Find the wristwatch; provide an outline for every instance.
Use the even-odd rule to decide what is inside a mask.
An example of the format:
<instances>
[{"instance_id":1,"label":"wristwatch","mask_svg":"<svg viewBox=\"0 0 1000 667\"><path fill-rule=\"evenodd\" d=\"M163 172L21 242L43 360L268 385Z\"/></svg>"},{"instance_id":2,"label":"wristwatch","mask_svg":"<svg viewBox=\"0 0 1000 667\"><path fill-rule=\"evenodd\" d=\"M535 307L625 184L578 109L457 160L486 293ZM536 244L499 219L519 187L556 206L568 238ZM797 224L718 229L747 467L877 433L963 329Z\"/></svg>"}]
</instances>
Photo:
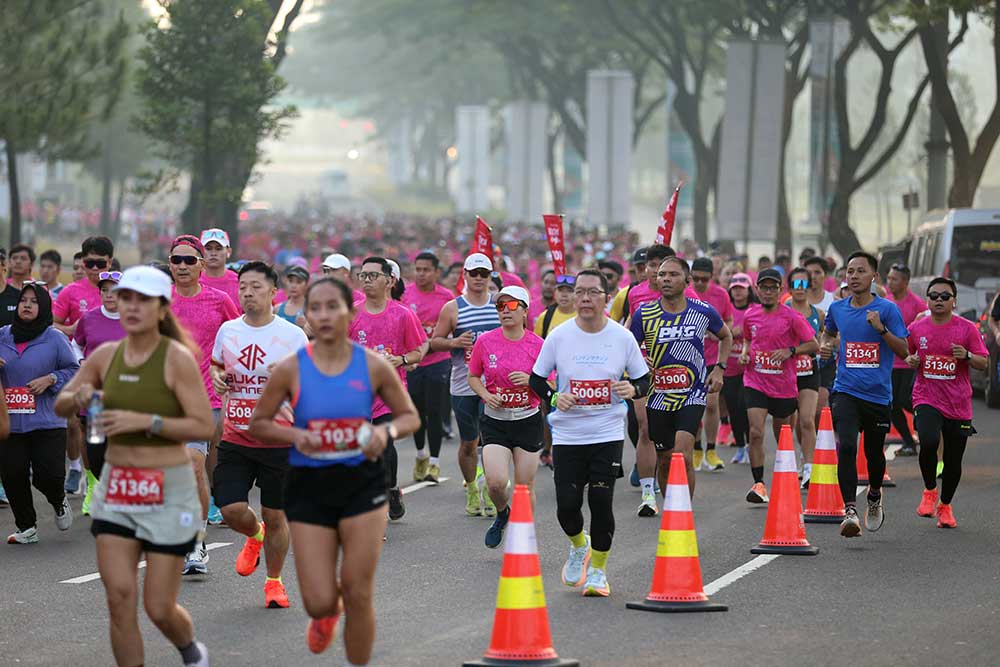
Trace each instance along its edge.
<instances>
[{"instance_id":1,"label":"wristwatch","mask_svg":"<svg viewBox=\"0 0 1000 667\"><path fill-rule=\"evenodd\" d=\"M717 366L725 371L727 368L727 364L725 363L720 362L716 364Z\"/></svg>"},{"instance_id":2,"label":"wristwatch","mask_svg":"<svg viewBox=\"0 0 1000 667\"><path fill-rule=\"evenodd\" d=\"M150 426L147 432L147 436L157 436L161 434L164 425L162 417L160 415L154 414L152 416Z\"/></svg>"},{"instance_id":3,"label":"wristwatch","mask_svg":"<svg viewBox=\"0 0 1000 667\"><path fill-rule=\"evenodd\" d=\"M885 334L889 333L889 329L885 326L884 325L880 333L880 336L884 336Z\"/></svg>"},{"instance_id":4,"label":"wristwatch","mask_svg":"<svg viewBox=\"0 0 1000 667\"><path fill-rule=\"evenodd\" d=\"M790 346L789 349L792 356L794 356L796 353L796 347L794 346Z\"/></svg>"},{"instance_id":5,"label":"wristwatch","mask_svg":"<svg viewBox=\"0 0 1000 667\"><path fill-rule=\"evenodd\" d=\"M53 384L57 384L59 379L57 375L54 373L50 373L49 376L52 380Z\"/></svg>"},{"instance_id":6,"label":"wristwatch","mask_svg":"<svg viewBox=\"0 0 1000 667\"><path fill-rule=\"evenodd\" d=\"M559 394L559 392L554 392L551 397L550 401L550 405L553 409L557 407L557 402Z\"/></svg>"}]
</instances>

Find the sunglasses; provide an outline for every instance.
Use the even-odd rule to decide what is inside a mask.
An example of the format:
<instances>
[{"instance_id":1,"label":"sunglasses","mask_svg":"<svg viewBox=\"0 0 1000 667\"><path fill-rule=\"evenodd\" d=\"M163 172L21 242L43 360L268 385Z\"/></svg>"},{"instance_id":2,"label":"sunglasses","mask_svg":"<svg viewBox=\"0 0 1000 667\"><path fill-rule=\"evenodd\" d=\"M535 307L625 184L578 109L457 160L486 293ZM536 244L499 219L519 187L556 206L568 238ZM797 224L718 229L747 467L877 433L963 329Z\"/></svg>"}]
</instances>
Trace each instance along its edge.
<instances>
[{"instance_id":1,"label":"sunglasses","mask_svg":"<svg viewBox=\"0 0 1000 667\"><path fill-rule=\"evenodd\" d=\"M565 276L557 276L556 281L557 285L566 285L571 286L575 285L575 276Z\"/></svg>"},{"instance_id":2,"label":"sunglasses","mask_svg":"<svg viewBox=\"0 0 1000 667\"><path fill-rule=\"evenodd\" d=\"M890 270L893 270L908 273L910 270L908 266L904 264L899 263L891 264Z\"/></svg>"},{"instance_id":3,"label":"sunglasses","mask_svg":"<svg viewBox=\"0 0 1000 667\"><path fill-rule=\"evenodd\" d=\"M499 312L507 311L514 312L522 305L520 301L514 300L510 300L502 302L496 304L496 310Z\"/></svg>"},{"instance_id":4,"label":"sunglasses","mask_svg":"<svg viewBox=\"0 0 1000 667\"><path fill-rule=\"evenodd\" d=\"M757 287L759 291L766 292L776 292L780 290L780 286L779 285L769 281L770 282L760 284L760 282Z\"/></svg>"},{"instance_id":5,"label":"sunglasses","mask_svg":"<svg viewBox=\"0 0 1000 667\"><path fill-rule=\"evenodd\" d=\"M492 273L491 271L486 269L481 268L479 269L467 270L467 273L472 277L483 278L487 278L491 277Z\"/></svg>"},{"instance_id":6,"label":"sunglasses","mask_svg":"<svg viewBox=\"0 0 1000 667\"><path fill-rule=\"evenodd\" d=\"M388 278L388 274L381 272L360 272L357 278L363 282L375 281L380 277L384 277Z\"/></svg>"},{"instance_id":7,"label":"sunglasses","mask_svg":"<svg viewBox=\"0 0 1000 667\"><path fill-rule=\"evenodd\" d=\"M807 289L809 286L809 281L804 279L794 279L792 282L792 289Z\"/></svg>"},{"instance_id":8,"label":"sunglasses","mask_svg":"<svg viewBox=\"0 0 1000 667\"><path fill-rule=\"evenodd\" d=\"M108 261L104 259L84 259L83 262L84 266L89 269L105 269L108 265Z\"/></svg>"},{"instance_id":9,"label":"sunglasses","mask_svg":"<svg viewBox=\"0 0 1000 667\"><path fill-rule=\"evenodd\" d=\"M122 272L118 271L113 271L109 272L101 272L99 275L99 281L111 280L115 282L120 282L122 276Z\"/></svg>"},{"instance_id":10,"label":"sunglasses","mask_svg":"<svg viewBox=\"0 0 1000 667\"><path fill-rule=\"evenodd\" d=\"M209 241L219 241L221 242L226 240L226 234L221 230L211 230L206 232L202 234L202 242L205 243Z\"/></svg>"},{"instance_id":11,"label":"sunglasses","mask_svg":"<svg viewBox=\"0 0 1000 667\"><path fill-rule=\"evenodd\" d=\"M928 300L935 301L947 301L954 297L953 293L947 292L928 292L927 296Z\"/></svg>"},{"instance_id":12,"label":"sunglasses","mask_svg":"<svg viewBox=\"0 0 1000 667\"><path fill-rule=\"evenodd\" d=\"M182 255L170 255L170 264L177 265L185 264L189 266L195 266L200 260L200 258L195 256Z\"/></svg>"}]
</instances>

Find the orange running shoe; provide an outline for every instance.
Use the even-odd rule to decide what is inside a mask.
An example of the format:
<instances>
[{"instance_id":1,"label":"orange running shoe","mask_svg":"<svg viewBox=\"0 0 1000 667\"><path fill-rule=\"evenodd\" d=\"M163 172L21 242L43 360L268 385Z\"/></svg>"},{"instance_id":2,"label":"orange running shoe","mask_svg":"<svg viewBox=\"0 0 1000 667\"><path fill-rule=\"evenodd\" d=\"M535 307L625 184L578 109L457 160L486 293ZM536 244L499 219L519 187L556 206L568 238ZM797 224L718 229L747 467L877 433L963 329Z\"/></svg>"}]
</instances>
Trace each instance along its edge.
<instances>
[{"instance_id":1,"label":"orange running shoe","mask_svg":"<svg viewBox=\"0 0 1000 667\"><path fill-rule=\"evenodd\" d=\"M307 646L312 653L317 654L324 652L333 640L336 634L336 627L339 620L339 614L319 619L311 619L307 631Z\"/></svg>"},{"instance_id":2,"label":"orange running shoe","mask_svg":"<svg viewBox=\"0 0 1000 667\"><path fill-rule=\"evenodd\" d=\"M263 544L263 538L259 541L252 537L248 537L237 558L235 568L238 574L245 577L254 573L260 562L260 554ZM263 522L261 522L261 528L262 538L266 528Z\"/></svg>"},{"instance_id":3,"label":"orange running shoe","mask_svg":"<svg viewBox=\"0 0 1000 667\"><path fill-rule=\"evenodd\" d=\"M917 512L918 516L925 517L932 517L935 515L936 507L938 500L938 491L935 489L931 490L924 490L920 504L918 505Z\"/></svg>"},{"instance_id":4,"label":"orange running shoe","mask_svg":"<svg viewBox=\"0 0 1000 667\"><path fill-rule=\"evenodd\" d=\"M938 504L937 511L938 520L937 523L937 527L942 528L956 528L957 524L953 514L951 504Z\"/></svg>"},{"instance_id":5,"label":"orange running shoe","mask_svg":"<svg viewBox=\"0 0 1000 667\"><path fill-rule=\"evenodd\" d=\"M279 580L267 580L264 585L265 603L265 608L288 608L290 604L283 583Z\"/></svg>"}]
</instances>

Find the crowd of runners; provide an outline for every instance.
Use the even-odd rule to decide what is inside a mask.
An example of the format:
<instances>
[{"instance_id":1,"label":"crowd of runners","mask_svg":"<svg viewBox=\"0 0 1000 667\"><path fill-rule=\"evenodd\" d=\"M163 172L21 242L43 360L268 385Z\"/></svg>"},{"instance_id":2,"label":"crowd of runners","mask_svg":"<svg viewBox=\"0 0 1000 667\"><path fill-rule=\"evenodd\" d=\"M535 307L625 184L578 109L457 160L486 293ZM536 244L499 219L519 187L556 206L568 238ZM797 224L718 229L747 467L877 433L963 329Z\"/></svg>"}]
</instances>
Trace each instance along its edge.
<instances>
[{"instance_id":1,"label":"crowd of runners","mask_svg":"<svg viewBox=\"0 0 1000 667\"><path fill-rule=\"evenodd\" d=\"M389 522L404 517L399 440L414 436L413 482L440 483L443 441L455 437L466 505L442 510L493 518L482 539L486 549L503 545L514 483L535 487L540 469L552 468L557 520L569 543L561 581L588 596L610 596L608 561L616 525L612 497L619 477L642 489L638 517L657 516L673 452L683 453L692 498L699 474L742 474L749 486L745 502L769 503L765 466L769 423L775 439L787 423L796 435L801 486L809 488L820 412L830 407L839 451L837 475L846 513L839 531L847 539L880 529L888 513L882 495L886 436L894 426L904 443L898 455L918 455L924 496L894 502L893 512L914 511L945 528L957 526L953 505L973 416L969 369L985 369L989 355L976 325L956 315L956 283L936 277L923 295L909 291L909 268L894 264L883 281L875 257L859 249L838 265L806 248L794 267L788 257L757 261L659 245L629 249L629 260L615 256L617 242L594 254L590 239L569 270L557 274L542 253L522 275L503 253L470 253L455 267L431 247L389 257L362 253L363 238L311 262L294 256L281 265L235 257L225 230L173 238L166 261L121 269L109 238L88 237L73 260L74 282L59 284L62 257L18 244L0 256L7 286L0 294L0 376L6 400L0 409L0 503L8 505L17 527L6 542L26 546L46 537L33 505L33 487L54 509L56 530L69 530L74 518L67 496L81 493L106 591L112 652L118 665L141 665L145 658L137 617L140 559L147 561L141 602L149 619L179 651L184 665L209 665L208 647L197 638L191 615L177 602L183 576L208 574L207 526L223 524L246 538L232 568L249 578L264 560L264 606L277 609L292 606L281 577L292 546L311 652L327 649L342 619L347 664L368 665L375 636L374 581ZM626 441L636 448L634 470L621 469ZM870 479L862 507L856 501L858 477ZM856 469L858 443L862 442L868 470ZM259 488L259 509L250 503L253 486ZM552 508L540 509L539 521L551 520Z\"/></svg>"}]
</instances>

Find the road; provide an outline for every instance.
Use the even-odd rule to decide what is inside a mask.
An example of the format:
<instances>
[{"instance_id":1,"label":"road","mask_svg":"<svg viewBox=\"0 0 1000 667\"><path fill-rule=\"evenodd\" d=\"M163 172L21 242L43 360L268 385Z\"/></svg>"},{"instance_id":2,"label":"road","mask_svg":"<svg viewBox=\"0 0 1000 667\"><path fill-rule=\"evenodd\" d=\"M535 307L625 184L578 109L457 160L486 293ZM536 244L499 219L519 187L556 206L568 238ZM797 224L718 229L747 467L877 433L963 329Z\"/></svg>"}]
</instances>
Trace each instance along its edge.
<instances>
[{"instance_id":1,"label":"road","mask_svg":"<svg viewBox=\"0 0 1000 667\"><path fill-rule=\"evenodd\" d=\"M959 528L948 532L914 514L922 486L915 458L893 460L889 470L899 487L885 490L887 521L881 531L848 541L838 536L836 525L807 524L809 540L821 549L818 557L779 557L714 592L712 600L730 605L728 613L665 615L626 610L624 602L642 599L649 588L659 521L634 516L639 492L622 482L615 497L617 530L608 568L612 594L609 599L585 599L558 581L567 545L555 519L553 483L547 469L539 472L536 524L549 615L555 650L588 666L685 664L698 665L795 664L825 665L936 664L993 665L1000 650L1000 569L996 568L1000 529L1000 411L990 411L977 399L975 423L980 433L967 449L963 479L954 503ZM446 483L406 493L406 517L391 527L379 567L376 599L378 634L372 665L456 665L481 656L489 642L495 596L503 552L484 549L482 539L490 520L464 517L464 497L451 444L444 452ZM88 521L78 517L69 533L56 532L51 511L39 498L41 543L30 546L0 546L0 665L111 665L103 591L97 572ZM212 549L209 576L185 579L181 600L194 616L198 636L211 648L213 665L297 665L344 664L340 640L322 656L310 655L304 643L305 618L291 561L284 578L294 605L288 611L262 608L263 566L249 579L238 577L232 566L242 538L222 526L208 531ZM729 465L723 473L700 473L694 509L704 582L708 585L754 560L750 550L761 537L766 510L742 500L752 480L748 466ZM147 665L179 665L177 653L142 616ZM401 444L401 479L412 464L412 444ZM0 530L5 535L14 530L10 510L0 507ZM721 448L727 462L732 450Z\"/></svg>"}]
</instances>

